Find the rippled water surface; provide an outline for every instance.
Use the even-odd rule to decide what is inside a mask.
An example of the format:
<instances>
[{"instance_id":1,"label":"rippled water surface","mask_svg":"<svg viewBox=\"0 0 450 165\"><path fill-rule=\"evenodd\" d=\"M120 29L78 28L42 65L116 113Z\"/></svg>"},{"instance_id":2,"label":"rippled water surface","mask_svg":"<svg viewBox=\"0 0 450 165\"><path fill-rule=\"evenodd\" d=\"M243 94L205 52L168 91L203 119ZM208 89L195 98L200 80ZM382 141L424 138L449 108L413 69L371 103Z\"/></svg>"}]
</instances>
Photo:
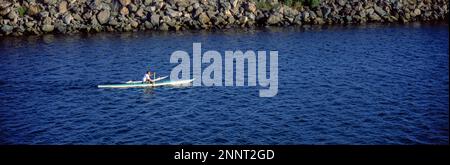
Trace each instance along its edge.
<instances>
[{"instance_id":1,"label":"rippled water surface","mask_svg":"<svg viewBox=\"0 0 450 165\"><path fill-rule=\"evenodd\" d=\"M449 108L448 51L448 25L410 25L406 26L381 26L317 28L299 30L294 28L247 30L227 30L215 32L187 32L110 34L78 35L66 36L50 35L39 37L0 38L0 144L448 144ZM170 54L178 49L192 53L192 42L202 42L202 51L215 50L222 52L226 50L279 50L279 89L277 97L267 98L258 97L260 87L164 87L152 89L98 89L96 85L120 82L140 78L149 66L161 75L168 75L175 65L169 62Z\"/></svg>"}]
</instances>

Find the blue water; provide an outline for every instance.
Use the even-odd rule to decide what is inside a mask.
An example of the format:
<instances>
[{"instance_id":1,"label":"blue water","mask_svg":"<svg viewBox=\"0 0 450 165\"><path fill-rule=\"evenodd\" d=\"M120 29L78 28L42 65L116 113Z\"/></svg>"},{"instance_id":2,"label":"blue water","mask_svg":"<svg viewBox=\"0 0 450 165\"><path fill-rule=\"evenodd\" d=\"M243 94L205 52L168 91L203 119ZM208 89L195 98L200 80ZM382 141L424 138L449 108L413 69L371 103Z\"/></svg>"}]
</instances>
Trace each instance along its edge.
<instances>
[{"instance_id":1,"label":"blue water","mask_svg":"<svg viewBox=\"0 0 450 165\"><path fill-rule=\"evenodd\" d=\"M431 25L375 26L307 28L279 28L248 30L201 31L171 32L164 33L148 32L60 36L56 35L0 38L0 144L449 144L449 67L448 25ZM172 51L183 50L192 54L192 42L201 42L203 51L216 50L222 53L226 50L277 50L279 54L279 90L277 96L270 98L258 97L260 87L164 87L152 89L97 89L97 85L141 79L146 69L150 67L160 75L169 75L171 70L177 64L171 64L169 58Z\"/></svg>"}]
</instances>

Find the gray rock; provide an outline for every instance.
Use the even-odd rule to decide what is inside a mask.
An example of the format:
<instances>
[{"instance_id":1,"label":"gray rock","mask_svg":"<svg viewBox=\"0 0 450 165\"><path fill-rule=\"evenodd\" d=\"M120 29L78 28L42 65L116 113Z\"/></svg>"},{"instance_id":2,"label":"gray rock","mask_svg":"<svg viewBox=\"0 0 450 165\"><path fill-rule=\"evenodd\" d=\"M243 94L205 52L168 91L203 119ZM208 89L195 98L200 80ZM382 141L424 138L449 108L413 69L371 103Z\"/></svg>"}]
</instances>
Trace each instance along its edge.
<instances>
[{"instance_id":1,"label":"gray rock","mask_svg":"<svg viewBox=\"0 0 450 165\"><path fill-rule=\"evenodd\" d=\"M120 14L123 15L128 15L129 13L129 11L127 7L122 7L120 11Z\"/></svg>"},{"instance_id":2,"label":"gray rock","mask_svg":"<svg viewBox=\"0 0 450 165\"><path fill-rule=\"evenodd\" d=\"M208 10L207 12L207 16L210 18L215 17L217 13L216 12L212 10Z\"/></svg>"},{"instance_id":3,"label":"gray rock","mask_svg":"<svg viewBox=\"0 0 450 165\"><path fill-rule=\"evenodd\" d=\"M381 19L381 17L375 13L374 13L368 17L373 21L380 21Z\"/></svg>"},{"instance_id":4,"label":"gray rock","mask_svg":"<svg viewBox=\"0 0 450 165\"><path fill-rule=\"evenodd\" d=\"M137 5L141 5L142 4L142 0L133 0L133 3Z\"/></svg>"},{"instance_id":5,"label":"gray rock","mask_svg":"<svg viewBox=\"0 0 450 165\"><path fill-rule=\"evenodd\" d=\"M252 1L251 3L249 0L245 6L245 10L246 10L252 13L256 13L256 9L257 11L256 6Z\"/></svg>"},{"instance_id":6,"label":"gray rock","mask_svg":"<svg viewBox=\"0 0 450 165\"><path fill-rule=\"evenodd\" d=\"M182 8L186 8L189 4L188 5L187 1L183 0L179 1L177 1L176 4L177 7Z\"/></svg>"},{"instance_id":7,"label":"gray rock","mask_svg":"<svg viewBox=\"0 0 450 165\"><path fill-rule=\"evenodd\" d=\"M385 11L380 7L375 5L374 8L375 11L378 15L383 17L387 15L386 11Z\"/></svg>"},{"instance_id":8,"label":"gray rock","mask_svg":"<svg viewBox=\"0 0 450 165\"><path fill-rule=\"evenodd\" d=\"M40 9L38 5L30 5L27 10L27 14L31 16L37 15L40 11Z\"/></svg>"},{"instance_id":9,"label":"gray rock","mask_svg":"<svg viewBox=\"0 0 450 165\"><path fill-rule=\"evenodd\" d=\"M111 6L105 3L100 3L97 8L97 10L111 10Z\"/></svg>"},{"instance_id":10,"label":"gray rock","mask_svg":"<svg viewBox=\"0 0 450 165\"><path fill-rule=\"evenodd\" d=\"M302 23L302 15L300 14L298 15L294 18L293 23L297 25L301 25Z\"/></svg>"},{"instance_id":11,"label":"gray rock","mask_svg":"<svg viewBox=\"0 0 450 165\"><path fill-rule=\"evenodd\" d=\"M223 23L226 21L221 17L214 17L214 20L212 17L211 20L212 21L214 25L218 25Z\"/></svg>"},{"instance_id":12,"label":"gray rock","mask_svg":"<svg viewBox=\"0 0 450 165\"><path fill-rule=\"evenodd\" d=\"M426 17L430 17L432 14L432 12L430 11L426 11L424 15Z\"/></svg>"},{"instance_id":13,"label":"gray rock","mask_svg":"<svg viewBox=\"0 0 450 165\"><path fill-rule=\"evenodd\" d=\"M46 24L42 26L41 30L44 32L52 32L54 30L54 26L49 24Z\"/></svg>"},{"instance_id":14,"label":"gray rock","mask_svg":"<svg viewBox=\"0 0 450 165\"><path fill-rule=\"evenodd\" d=\"M248 17L244 16L239 19L239 23L242 25L246 24L248 21Z\"/></svg>"},{"instance_id":15,"label":"gray rock","mask_svg":"<svg viewBox=\"0 0 450 165\"><path fill-rule=\"evenodd\" d=\"M138 27L139 23L137 21L133 20L132 19L131 23L130 23L133 28L134 28Z\"/></svg>"},{"instance_id":16,"label":"gray rock","mask_svg":"<svg viewBox=\"0 0 450 165\"><path fill-rule=\"evenodd\" d=\"M165 0L165 1L168 5L173 6L175 7L176 5L176 0Z\"/></svg>"},{"instance_id":17,"label":"gray rock","mask_svg":"<svg viewBox=\"0 0 450 165\"><path fill-rule=\"evenodd\" d=\"M126 6L130 4L131 2L131 0L119 0L119 1L122 6Z\"/></svg>"},{"instance_id":18,"label":"gray rock","mask_svg":"<svg viewBox=\"0 0 450 165\"><path fill-rule=\"evenodd\" d=\"M67 1L61 1L58 6L59 13L62 14L66 12L67 12Z\"/></svg>"},{"instance_id":19,"label":"gray rock","mask_svg":"<svg viewBox=\"0 0 450 165\"><path fill-rule=\"evenodd\" d=\"M104 24L108 22L109 20L110 15L110 11L106 10L102 10L104 11L99 12L99 14L97 14L97 19L100 24Z\"/></svg>"},{"instance_id":20,"label":"gray rock","mask_svg":"<svg viewBox=\"0 0 450 165\"><path fill-rule=\"evenodd\" d=\"M45 19L41 22L44 24L52 24L53 21L51 17L48 17L44 18Z\"/></svg>"},{"instance_id":21,"label":"gray rock","mask_svg":"<svg viewBox=\"0 0 450 165\"><path fill-rule=\"evenodd\" d=\"M417 8L414 10L414 14L417 16L421 15L421 10Z\"/></svg>"},{"instance_id":22,"label":"gray rock","mask_svg":"<svg viewBox=\"0 0 450 165\"><path fill-rule=\"evenodd\" d=\"M74 13L73 18L78 21L82 21L82 19L80 15L79 14L75 14Z\"/></svg>"},{"instance_id":23,"label":"gray rock","mask_svg":"<svg viewBox=\"0 0 450 165\"><path fill-rule=\"evenodd\" d=\"M190 13L191 12L192 12L194 8L192 6L188 6L186 9L186 11Z\"/></svg>"},{"instance_id":24,"label":"gray rock","mask_svg":"<svg viewBox=\"0 0 450 165\"><path fill-rule=\"evenodd\" d=\"M197 2L193 4L193 8L196 9L200 8L200 4Z\"/></svg>"},{"instance_id":25,"label":"gray rock","mask_svg":"<svg viewBox=\"0 0 450 165\"><path fill-rule=\"evenodd\" d=\"M281 17L278 15L270 15L268 19L267 20L267 24L272 25L273 25L277 24L281 22Z\"/></svg>"},{"instance_id":26,"label":"gray rock","mask_svg":"<svg viewBox=\"0 0 450 165\"><path fill-rule=\"evenodd\" d=\"M171 17L173 18L181 16L181 12L178 12L173 10L169 8L170 9L167 9L166 13Z\"/></svg>"},{"instance_id":27,"label":"gray rock","mask_svg":"<svg viewBox=\"0 0 450 165\"><path fill-rule=\"evenodd\" d=\"M166 24L165 23L161 24L161 26L159 28L159 30L164 31L168 31L169 30L169 26Z\"/></svg>"},{"instance_id":28,"label":"gray rock","mask_svg":"<svg viewBox=\"0 0 450 165\"><path fill-rule=\"evenodd\" d=\"M141 8L137 10L136 15L139 17L144 18L145 14L144 16L144 10L145 9Z\"/></svg>"},{"instance_id":29,"label":"gray rock","mask_svg":"<svg viewBox=\"0 0 450 165\"><path fill-rule=\"evenodd\" d=\"M367 14L366 14L365 10L361 10L359 13L360 17L365 18Z\"/></svg>"},{"instance_id":30,"label":"gray rock","mask_svg":"<svg viewBox=\"0 0 450 165\"><path fill-rule=\"evenodd\" d=\"M256 18L256 17L253 13L249 13L251 14L248 14L248 17L250 21L254 21Z\"/></svg>"},{"instance_id":31,"label":"gray rock","mask_svg":"<svg viewBox=\"0 0 450 165\"><path fill-rule=\"evenodd\" d=\"M231 3L233 8L238 7L238 1L241 1L239 0L230 0L230 4Z\"/></svg>"},{"instance_id":32,"label":"gray rock","mask_svg":"<svg viewBox=\"0 0 450 165\"><path fill-rule=\"evenodd\" d=\"M197 17L201 14L203 13L203 9L201 8L197 8L199 9L196 9L193 16L196 17Z\"/></svg>"},{"instance_id":33,"label":"gray rock","mask_svg":"<svg viewBox=\"0 0 450 165\"><path fill-rule=\"evenodd\" d=\"M26 27L30 28L34 26L35 24L35 23L30 21L30 22L25 23Z\"/></svg>"},{"instance_id":34,"label":"gray rock","mask_svg":"<svg viewBox=\"0 0 450 165\"><path fill-rule=\"evenodd\" d=\"M89 20L92 16L92 12L87 12L83 14L83 18L86 20Z\"/></svg>"},{"instance_id":35,"label":"gray rock","mask_svg":"<svg viewBox=\"0 0 450 165\"><path fill-rule=\"evenodd\" d=\"M285 10L283 11L285 16L294 18L297 14L298 16L298 11L288 7L286 7L282 10Z\"/></svg>"},{"instance_id":36,"label":"gray rock","mask_svg":"<svg viewBox=\"0 0 450 165\"><path fill-rule=\"evenodd\" d=\"M132 29L131 24L127 24L123 29L125 31L131 31Z\"/></svg>"},{"instance_id":37,"label":"gray rock","mask_svg":"<svg viewBox=\"0 0 450 165\"><path fill-rule=\"evenodd\" d=\"M304 22L305 21L306 22L310 22L310 13L306 11L305 10L302 14Z\"/></svg>"},{"instance_id":38,"label":"gray rock","mask_svg":"<svg viewBox=\"0 0 450 165\"><path fill-rule=\"evenodd\" d=\"M318 17L314 19L314 24L318 24L321 25L325 23L325 22L322 18Z\"/></svg>"},{"instance_id":39,"label":"gray rock","mask_svg":"<svg viewBox=\"0 0 450 165\"><path fill-rule=\"evenodd\" d=\"M208 14L202 13L198 16L198 18L199 22L203 24L207 24L210 22L210 18L206 15Z\"/></svg>"},{"instance_id":40,"label":"gray rock","mask_svg":"<svg viewBox=\"0 0 450 165\"><path fill-rule=\"evenodd\" d=\"M47 4L51 5L56 3L58 1L56 0L43 0L44 3Z\"/></svg>"},{"instance_id":41,"label":"gray rock","mask_svg":"<svg viewBox=\"0 0 450 165\"><path fill-rule=\"evenodd\" d=\"M154 28L153 27L152 23L148 21L145 21L144 24L145 28L150 29Z\"/></svg>"},{"instance_id":42,"label":"gray rock","mask_svg":"<svg viewBox=\"0 0 450 165\"><path fill-rule=\"evenodd\" d=\"M346 0L338 0L338 4L341 6L345 6L346 2Z\"/></svg>"},{"instance_id":43,"label":"gray rock","mask_svg":"<svg viewBox=\"0 0 450 165\"><path fill-rule=\"evenodd\" d=\"M368 10L367 8L365 13L370 16L371 15L374 13L374 9L373 8L369 8Z\"/></svg>"},{"instance_id":44,"label":"gray rock","mask_svg":"<svg viewBox=\"0 0 450 165\"><path fill-rule=\"evenodd\" d=\"M324 18L328 18L331 12L331 8L327 6L325 6L325 10L323 12L325 13L323 14Z\"/></svg>"},{"instance_id":45,"label":"gray rock","mask_svg":"<svg viewBox=\"0 0 450 165\"><path fill-rule=\"evenodd\" d=\"M3 16L4 16L10 13L11 9L9 8L4 8L6 9L1 9L0 11L0 15Z\"/></svg>"},{"instance_id":46,"label":"gray rock","mask_svg":"<svg viewBox=\"0 0 450 165\"><path fill-rule=\"evenodd\" d=\"M314 11L311 10L310 9L309 14L312 20L313 19L317 18L317 16Z\"/></svg>"},{"instance_id":47,"label":"gray rock","mask_svg":"<svg viewBox=\"0 0 450 165\"><path fill-rule=\"evenodd\" d=\"M70 14L68 14L64 16L63 20L65 24L70 24L73 19L72 15Z\"/></svg>"},{"instance_id":48,"label":"gray rock","mask_svg":"<svg viewBox=\"0 0 450 165\"><path fill-rule=\"evenodd\" d=\"M318 17L323 18L324 17L323 14L322 10L319 8L318 7L315 11L315 12L317 16Z\"/></svg>"},{"instance_id":49,"label":"gray rock","mask_svg":"<svg viewBox=\"0 0 450 165\"><path fill-rule=\"evenodd\" d=\"M119 25L118 21L115 19L113 18L109 20L108 24L110 25L115 26Z\"/></svg>"},{"instance_id":50,"label":"gray rock","mask_svg":"<svg viewBox=\"0 0 450 165\"><path fill-rule=\"evenodd\" d=\"M0 1L0 9L5 9L12 5L12 3L7 1Z\"/></svg>"},{"instance_id":51,"label":"gray rock","mask_svg":"<svg viewBox=\"0 0 450 165\"><path fill-rule=\"evenodd\" d=\"M150 6L150 10L151 12L155 12L156 11L156 7L154 6Z\"/></svg>"},{"instance_id":52,"label":"gray rock","mask_svg":"<svg viewBox=\"0 0 450 165\"><path fill-rule=\"evenodd\" d=\"M348 15L345 17L347 22L352 22L352 16Z\"/></svg>"},{"instance_id":53,"label":"gray rock","mask_svg":"<svg viewBox=\"0 0 450 165\"><path fill-rule=\"evenodd\" d=\"M150 5L151 4L153 0L145 0L144 3L146 6Z\"/></svg>"},{"instance_id":54,"label":"gray rock","mask_svg":"<svg viewBox=\"0 0 450 165\"><path fill-rule=\"evenodd\" d=\"M130 3L129 8L131 11L131 12L135 12L139 9L138 8L136 5L132 4L131 5Z\"/></svg>"},{"instance_id":55,"label":"gray rock","mask_svg":"<svg viewBox=\"0 0 450 165\"><path fill-rule=\"evenodd\" d=\"M9 25L3 25L1 29L3 33L7 34L7 35L11 33L13 31L14 27Z\"/></svg>"},{"instance_id":56,"label":"gray rock","mask_svg":"<svg viewBox=\"0 0 450 165\"><path fill-rule=\"evenodd\" d=\"M227 18L229 19L227 20L229 24L234 24L235 22L235 18L232 16Z\"/></svg>"},{"instance_id":57,"label":"gray rock","mask_svg":"<svg viewBox=\"0 0 450 165\"><path fill-rule=\"evenodd\" d=\"M163 16L162 18L162 22L163 22L169 25L169 26L173 26L174 24L169 16Z\"/></svg>"},{"instance_id":58,"label":"gray rock","mask_svg":"<svg viewBox=\"0 0 450 165\"><path fill-rule=\"evenodd\" d=\"M39 15L41 18L49 17L47 16L51 14L46 11L42 11L44 12L40 12Z\"/></svg>"},{"instance_id":59,"label":"gray rock","mask_svg":"<svg viewBox=\"0 0 450 165\"><path fill-rule=\"evenodd\" d=\"M9 12L8 17L10 20L14 20L14 19L18 18L18 14L14 11L10 11L12 12Z\"/></svg>"},{"instance_id":60,"label":"gray rock","mask_svg":"<svg viewBox=\"0 0 450 165\"><path fill-rule=\"evenodd\" d=\"M151 16L150 20L152 24L152 25L157 26L159 26L160 20L160 15L155 14Z\"/></svg>"},{"instance_id":61,"label":"gray rock","mask_svg":"<svg viewBox=\"0 0 450 165\"><path fill-rule=\"evenodd\" d=\"M91 17L91 25L94 26L99 26L99 23L97 19L95 18L97 17Z\"/></svg>"},{"instance_id":62,"label":"gray rock","mask_svg":"<svg viewBox=\"0 0 450 165\"><path fill-rule=\"evenodd\" d=\"M67 29L67 27L62 24L57 24L55 25L58 32L62 33L66 33Z\"/></svg>"}]
</instances>

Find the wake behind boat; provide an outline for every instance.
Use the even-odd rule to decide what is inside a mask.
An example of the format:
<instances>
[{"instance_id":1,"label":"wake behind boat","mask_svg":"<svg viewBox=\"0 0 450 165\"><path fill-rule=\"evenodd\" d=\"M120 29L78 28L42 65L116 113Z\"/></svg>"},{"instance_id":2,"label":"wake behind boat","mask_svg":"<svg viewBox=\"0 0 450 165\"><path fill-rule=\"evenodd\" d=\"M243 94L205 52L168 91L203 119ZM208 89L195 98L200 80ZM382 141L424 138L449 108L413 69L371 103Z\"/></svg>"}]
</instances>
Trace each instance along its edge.
<instances>
[{"instance_id":1,"label":"wake behind boat","mask_svg":"<svg viewBox=\"0 0 450 165\"><path fill-rule=\"evenodd\" d=\"M153 83L144 83L141 81L128 82L124 84L118 84L102 85L98 85L98 88L138 88L149 87L168 86L172 86L185 85L193 82L194 80L195 79L190 79L188 80L170 81L160 81Z\"/></svg>"}]
</instances>

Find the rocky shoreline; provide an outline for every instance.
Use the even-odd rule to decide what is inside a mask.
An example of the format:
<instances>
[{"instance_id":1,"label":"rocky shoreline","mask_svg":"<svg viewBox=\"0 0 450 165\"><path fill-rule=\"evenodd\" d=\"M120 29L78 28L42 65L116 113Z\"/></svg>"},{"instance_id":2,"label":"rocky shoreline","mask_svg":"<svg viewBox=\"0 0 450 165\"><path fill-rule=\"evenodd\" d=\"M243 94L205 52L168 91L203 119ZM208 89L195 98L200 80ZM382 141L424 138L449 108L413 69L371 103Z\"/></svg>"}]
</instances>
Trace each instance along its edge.
<instances>
[{"instance_id":1,"label":"rocky shoreline","mask_svg":"<svg viewBox=\"0 0 450 165\"><path fill-rule=\"evenodd\" d=\"M195 29L220 29L240 27L285 26L298 25L296 26L311 25L353 24L380 23L406 23L411 22L448 21L448 0L320 0L314 5L306 3L294 6L290 6L276 0L0 0L0 36L11 35L15 36L26 35L39 35L47 33L58 33L67 34L85 32L89 33L105 31L110 32L153 30L162 30L160 31Z\"/></svg>"}]
</instances>

